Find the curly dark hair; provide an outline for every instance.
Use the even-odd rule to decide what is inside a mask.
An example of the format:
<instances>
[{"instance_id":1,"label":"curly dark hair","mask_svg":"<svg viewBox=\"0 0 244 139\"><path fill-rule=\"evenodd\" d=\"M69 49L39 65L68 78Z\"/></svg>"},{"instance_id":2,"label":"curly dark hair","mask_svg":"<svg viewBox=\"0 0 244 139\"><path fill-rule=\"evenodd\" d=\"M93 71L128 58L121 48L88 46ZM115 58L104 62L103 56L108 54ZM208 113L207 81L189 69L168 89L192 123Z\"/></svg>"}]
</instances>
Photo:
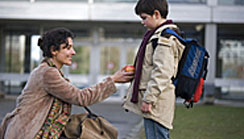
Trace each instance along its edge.
<instances>
[{"instance_id":1,"label":"curly dark hair","mask_svg":"<svg viewBox=\"0 0 244 139\"><path fill-rule=\"evenodd\" d=\"M51 52L51 48L55 51L60 49L60 45L64 43L68 46L68 43L67 38L70 37L73 39L75 37L73 33L69 29L65 28L54 28L44 33L38 41L38 47L39 45L43 53L43 57L47 57L51 58L52 56Z\"/></svg>"},{"instance_id":2,"label":"curly dark hair","mask_svg":"<svg viewBox=\"0 0 244 139\"><path fill-rule=\"evenodd\" d=\"M139 0L136 5L135 9L135 13L138 15L143 14L141 13L145 13L151 15L155 14L154 13L154 10L158 10L160 13L162 17L166 19L168 14L168 5L167 0Z\"/></svg>"}]
</instances>

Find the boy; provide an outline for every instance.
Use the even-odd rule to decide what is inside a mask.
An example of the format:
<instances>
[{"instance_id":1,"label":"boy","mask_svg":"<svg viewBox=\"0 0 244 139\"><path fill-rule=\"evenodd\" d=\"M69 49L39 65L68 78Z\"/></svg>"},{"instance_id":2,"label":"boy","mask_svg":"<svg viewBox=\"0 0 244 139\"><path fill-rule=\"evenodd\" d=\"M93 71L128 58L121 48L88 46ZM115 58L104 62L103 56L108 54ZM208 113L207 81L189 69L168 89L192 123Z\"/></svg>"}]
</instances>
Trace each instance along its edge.
<instances>
[{"instance_id":1,"label":"boy","mask_svg":"<svg viewBox=\"0 0 244 139\"><path fill-rule=\"evenodd\" d=\"M145 134L147 139L169 139L169 129L173 128L172 124L174 115L175 103L175 92L174 94L175 87L172 82L171 78L176 76L177 71L178 63L181 57L184 47L177 39L174 35L167 35L161 34L164 29L169 28L178 31L177 25L174 25L172 21L166 19L168 12L168 5L166 0L139 0L136 5L135 10L136 14L140 16L142 20L143 25L149 29L145 34L137 55L135 63L136 70L135 73L135 77L131 84L125 97L125 101L123 106L126 110L131 111L142 116L144 119Z\"/></svg>"}]
</instances>

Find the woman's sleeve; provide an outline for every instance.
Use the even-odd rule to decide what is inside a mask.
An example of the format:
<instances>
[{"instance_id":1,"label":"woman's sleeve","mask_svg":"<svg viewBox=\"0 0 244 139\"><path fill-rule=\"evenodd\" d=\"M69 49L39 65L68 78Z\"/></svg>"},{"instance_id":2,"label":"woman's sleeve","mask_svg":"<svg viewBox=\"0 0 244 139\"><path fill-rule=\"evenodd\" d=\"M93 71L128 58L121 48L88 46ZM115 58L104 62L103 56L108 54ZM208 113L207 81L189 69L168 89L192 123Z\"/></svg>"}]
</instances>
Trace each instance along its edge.
<instances>
[{"instance_id":1,"label":"woman's sleeve","mask_svg":"<svg viewBox=\"0 0 244 139\"><path fill-rule=\"evenodd\" d=\"M45 73L43 79L43 86L47 93L56 97L68 103L83 106L87 106L101 101L113 94L116 90L116 87L114 83L110 77L107 78L101 82L89 88L80 89L76 87L67 81L62 77L57 69L53 68L49 68Z\"/></svg>"}]
</instances>

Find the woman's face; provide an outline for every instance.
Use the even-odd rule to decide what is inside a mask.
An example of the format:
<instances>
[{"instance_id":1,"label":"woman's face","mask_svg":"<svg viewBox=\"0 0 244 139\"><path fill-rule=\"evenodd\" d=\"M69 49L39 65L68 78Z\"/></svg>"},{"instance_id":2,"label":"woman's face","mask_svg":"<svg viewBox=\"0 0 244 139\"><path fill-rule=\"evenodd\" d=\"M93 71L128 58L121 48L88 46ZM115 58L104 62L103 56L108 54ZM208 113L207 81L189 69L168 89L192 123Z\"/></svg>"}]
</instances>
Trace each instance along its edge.
<instances>
[{"instance_id":1,"label":"woman's face","mask_svg":"<svg viewBox=\"0 0 244 139\"><path fill-rule=\"evenodd\" d=\"M52 52L53 56L52 58L54 62L57 67L58 68L60 69L64 64L67 65L71 65L72 63L72 56L76 54L75 50L73 48L73 41L71 37L69 37L67 38L68 44L68 45L67 47L65 43L64 43L60 45L60 49Z\"/></svg>"}]
</instances>

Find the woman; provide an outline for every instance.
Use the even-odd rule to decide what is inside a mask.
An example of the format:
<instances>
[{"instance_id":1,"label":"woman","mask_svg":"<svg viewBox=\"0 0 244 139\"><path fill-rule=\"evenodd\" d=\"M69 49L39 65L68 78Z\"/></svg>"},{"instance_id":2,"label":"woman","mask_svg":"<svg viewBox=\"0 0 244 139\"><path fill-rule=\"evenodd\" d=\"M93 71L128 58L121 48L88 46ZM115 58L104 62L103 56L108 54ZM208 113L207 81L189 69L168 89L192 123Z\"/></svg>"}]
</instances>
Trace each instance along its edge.
<instances>
[{"instance_id":1,"label":"woman","mask_svg":"<svg viewBox=\"0 0 244 139\"><path fill-rule=\"evenodd\" d=\"M43 34L42 38L39 39L38 44L43 52L44 59L40 65L35 69L33 70L27 83L21 94L17 99L17 105L15 109L4 118L0 128L0 139L23 139L56 138L60 137L64 129L71 112L71 105L73 104L81 106L87 106L101 101L113 94L116 90L116 87L114 83L124 83L130 81L133 77L134 72L123 72L123 68L110 77L108 77L103 81L89 88L80 89L70 84L67 78L66 80L60 70L63 65L72 65L72 57L75 53L73 46L73 40L74 36L72 32L64 28L58 28L49 31Z\"/></svg>"}]
</instances>

